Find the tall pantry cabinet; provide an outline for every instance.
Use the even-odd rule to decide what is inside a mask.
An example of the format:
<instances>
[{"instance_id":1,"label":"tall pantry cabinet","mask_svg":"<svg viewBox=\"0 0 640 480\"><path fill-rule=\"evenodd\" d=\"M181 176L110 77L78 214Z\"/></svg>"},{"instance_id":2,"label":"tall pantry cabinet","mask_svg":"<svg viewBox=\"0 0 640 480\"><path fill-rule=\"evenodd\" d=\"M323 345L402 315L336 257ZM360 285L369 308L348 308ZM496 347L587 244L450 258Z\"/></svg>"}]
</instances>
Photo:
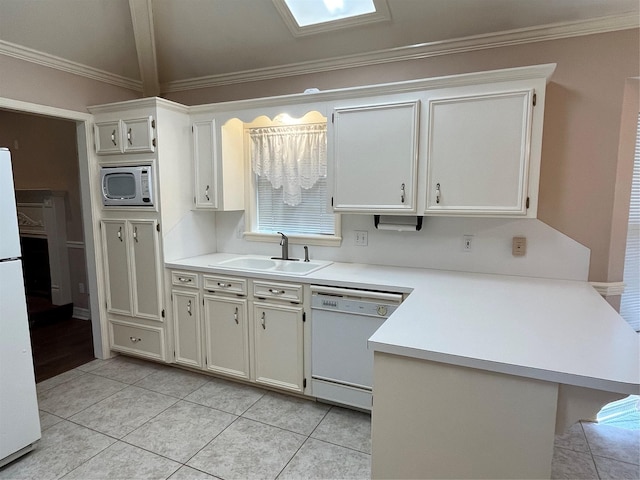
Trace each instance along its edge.
<instances>
[{"instance_id":1,"label":"tall pantry cabinet","mask_svg":"<svg viewBox=\"0 0 640 480\"><path fill-rule=\"evenodd\" d=\"M192 177L189 156L191 137L191 125L186 107L157 97L92 107L88 110L94 115L94 137L97 165L94 177L96 183L100 184L100 168L105 167L130 166L151 166L152 174L153 206L103 206L101 197L94 199L99 215L103 279L104 305L108 328L109 348L114 351L162 361L171 361L168 347L172 333L168 326L168 320L172 307L166 304L168 283L164 277L163 261L192 253L176 238L182 236L181 225L190 223L192 203L191 192L183 186L189 185Z\"/></svg>"}]
</instances>

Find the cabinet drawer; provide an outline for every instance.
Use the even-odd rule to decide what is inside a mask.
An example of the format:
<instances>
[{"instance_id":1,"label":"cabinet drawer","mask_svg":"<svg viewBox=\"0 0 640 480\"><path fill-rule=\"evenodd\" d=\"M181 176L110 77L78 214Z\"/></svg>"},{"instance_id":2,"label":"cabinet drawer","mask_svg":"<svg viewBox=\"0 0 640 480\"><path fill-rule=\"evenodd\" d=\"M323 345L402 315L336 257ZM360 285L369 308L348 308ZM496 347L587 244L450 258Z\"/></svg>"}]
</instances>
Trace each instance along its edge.
<instances>
[{"instance_id":1,"label":"cabinet drawer","mask_svg":"<svg viewBox=\"0 0 640 480\"><path fill-rule=\"evenodd\" d=\"M177 286L197 289L199 286L199 277L197 273L189 272L175 271L171 271L171 281L172 285Z\"/></svg>"},{"instance_id":2,"label":"cabinet drawer","mask_svg":"<svg viewBox=\"0 0 640 480\"><path fill-rule=\"evenodd\" d=\"M110 341L112 350L125 353L129 353L153 359L164 360L164 334L163 330L159 328L112 321L110 323Z\"/></svg>"},{"instance_id":3,"label":"cabinet drawer","mask_svg":"<svg viewBox=\"0 0 640 480\"><path fill-rule=\"evenodd\" d=\"M253 281L253 296L261 298L270 298L299 303L302 302L302 285L295 284L267 282Z\"/></svg>"},{"instance_id":4,"label":"cabinet drawer","mask_svg":"<svg viewBox=\"0 0 640 480\"><path fill-rule=\"evenodd\" d=\"M247 295L247 280L242 278L230 277L226 276L204 275L203 278L203 286L204 290L212 292L224 293L225 292L240 295Z\"/></svg>"}]
</instances>

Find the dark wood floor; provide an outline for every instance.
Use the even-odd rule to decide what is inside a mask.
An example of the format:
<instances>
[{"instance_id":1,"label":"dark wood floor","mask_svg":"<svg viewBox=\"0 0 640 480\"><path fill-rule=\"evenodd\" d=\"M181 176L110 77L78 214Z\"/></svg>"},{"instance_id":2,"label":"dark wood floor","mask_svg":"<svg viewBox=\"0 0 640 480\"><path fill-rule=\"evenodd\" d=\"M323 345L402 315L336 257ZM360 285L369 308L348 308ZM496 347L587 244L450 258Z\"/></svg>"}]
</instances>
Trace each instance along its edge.
<instances>
[{"instance_id":1,"label":"dark wood floor","mask_svg":"<svg viewBox=\"0 0 640 480\"><path fill-rule=\"evenodd\" d=\"M34 360L36 382L42 381L84 364L94 359L91 326L91 321L72 318L53 318L48 321L42 319L30 326L32 347Z\"/></svg>"}]
</instances>

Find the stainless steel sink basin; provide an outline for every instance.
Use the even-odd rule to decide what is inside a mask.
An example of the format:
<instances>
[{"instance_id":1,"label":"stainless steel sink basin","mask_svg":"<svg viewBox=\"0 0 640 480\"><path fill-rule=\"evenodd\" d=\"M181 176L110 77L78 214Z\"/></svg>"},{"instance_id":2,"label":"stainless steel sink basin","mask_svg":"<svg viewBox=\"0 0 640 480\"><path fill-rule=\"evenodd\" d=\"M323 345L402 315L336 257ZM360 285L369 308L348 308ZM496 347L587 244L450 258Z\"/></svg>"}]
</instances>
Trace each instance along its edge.
<instances>
[{"instance_id":1,"label":"stainless steel sink basin","mask_svg":"<svg viewBox=\"0 0 640 480\"><path fill-rule=\"evenodd\" d=\"M241 256L210 265L213 267L226 268L243 271L269 272L299 276L303 276L330 265L333 262L313 260L309 262L272 259L268 257L248 256Z\"/></svg>"}]
</instances>

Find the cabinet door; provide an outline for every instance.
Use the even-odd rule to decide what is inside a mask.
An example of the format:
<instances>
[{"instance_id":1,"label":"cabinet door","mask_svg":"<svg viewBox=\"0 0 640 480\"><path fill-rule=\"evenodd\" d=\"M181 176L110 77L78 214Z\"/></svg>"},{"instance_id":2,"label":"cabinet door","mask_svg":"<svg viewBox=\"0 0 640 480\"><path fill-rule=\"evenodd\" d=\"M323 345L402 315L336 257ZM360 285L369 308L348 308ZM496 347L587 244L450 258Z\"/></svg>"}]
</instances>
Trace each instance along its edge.
<instances>
[{"instance_id":1,"label":"cabinet door","mask_svg":"<svg viewBox=\"0 0 640 480\"><path fill-rule=\"evenodd\" d=\"M134 315L138 317L161 321L162 308L161 295L160 265L157 224L157 220L136 220L130 222L130 237L132 262L131 277L133 288L133 299Z\"/></svg>"},{"instance_id":2,"label":"cabinet door","mask_svg":"<svg viewBox=\"0 0 640 480\"><path fill-rule=\"evenodd\" d=\"M229 297L210 295L204 295L204 304L205 343L206 355L206 369L244 379L249 379L249 348L247 310L247 300Z\"/></svg>"},{"instance_id":3,"label":"cabinet door","mask_svg":"<svg viewBox=\"0 0 640 480\"><path fill-rule=\"evenodd\" d=\"M131 293L130 270L130 257L128 243L129 234L126 220L101 220L102 244L104 263L107 308L107 312L125 315L131 315L133 311Z\"/></svg>"},{"instance_id":4,"label":"cabinet door","mask_svg":"<svg viewBox=\"0 0 640 480\"><path fill-rule=\"evenodd\" d=\"M333 205L334 211L357 212L387 212L410 213L416 211L416 184L417 172L419 100L400 103L395 103L347 108L338 108L334 110L330 150L333 156L334 168L334 192Z\"/></svg>"},{"instance_id":5,"label":"cabinet door","mask_svg":"<svg viewBox=\"0 0 640 480\"><path fill-rule=\"evenodd\" d=\"M96 153L100 155L109 154L119 154L123 152L123 146L121 140L121 130L122 128L120 119L115 121L95 123L95 143Z\"/></svg>"},{"instance_id":6,"label":"cabinet door","mask_svg":"<svg viewBox=\"0 0 640 480\"><path fill-rule=\"evenodd\" d=\"M188 292L172 290L173 308L174 336L175 350L175 359L176 363L188 366L202 368L201 341L200 305L198 292Z\"/></svg>"},{"instance_id":7,"label":"cabinet door","mask_svg":"<svg viewBox=\"0 0 640 480\"><path fill-rule=\"evenodd\" d=\"M155 135L155 122L151 116L141 118L124 120L124 134L123 149L124 153L137 153L142 152L151 153L155 151L156 142Z\"/></svg>"},{"instance_id":8,"label":"cabinet door","mask_svg":"<svg viewBox=\"0 0 640 480\"><path fill-rule=\"evenodd\" d=\"M270 304L255 302L253 312L253 323L255 347L255 382L298 392L303 392L303 328L302 307Z\"/></svg>"},{"instance_id":9,"label":"cabinet door","mask_svg":"<svg viewBox=\"0 0 640 480\"><path fill-rule=\"evenodd\" d=\"M527 190L529 167L532 103L532 90L432 99L429 103L428 178L426 213L461 214L523 215L527 213Z\"/></svg>"},{"instance_id":10,"label":"cabinet door","mask_svg":"<svg viewBox=\"0 0 640 480\"><path fill-rule=\"evenodd\" d=\"M218 207L217 196L217 174L215 124L214 120L208 120L193 123L193 155L195 179L194 180L194 201L196 208L205 208L214 209Z\"/></svg>"}]
</instances>

